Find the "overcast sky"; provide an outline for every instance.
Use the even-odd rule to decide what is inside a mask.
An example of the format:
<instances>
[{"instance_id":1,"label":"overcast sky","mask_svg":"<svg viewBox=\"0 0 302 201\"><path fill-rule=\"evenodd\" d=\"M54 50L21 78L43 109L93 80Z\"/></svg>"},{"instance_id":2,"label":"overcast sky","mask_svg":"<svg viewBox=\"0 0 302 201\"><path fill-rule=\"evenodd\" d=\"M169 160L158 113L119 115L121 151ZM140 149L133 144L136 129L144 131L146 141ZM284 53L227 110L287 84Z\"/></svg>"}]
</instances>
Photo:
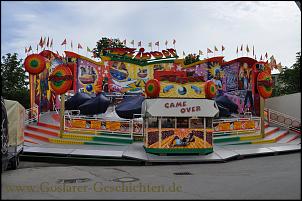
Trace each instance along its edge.
<instances>
[{"instance_id":1,"label":"overcast sky","mask_svg":"<svg viewBox=\"0 0 302 201\"><path fill-rule=\"evenodd\" d=\"M175 38L177 52L182 58L182 53L197 53L201 50L206 54L207 47L213 50L215 45L219 50L216 55L221 55L221 44L225 47L224 56L227 61L236 58L236 46L248 45L251 51L253 44L258 59L267 52L269 56L274 55L277 61L286 66L290 66L295 62L296 52L301 51L301 13L294 1L275 2L271 1L245 2L202 1L148 2L133 2L129 1L123 2L77 2L68 1L58 2L17 2L1 1L1 55L17 52L21 58L25 58L24 48L31 46L35 50L41 36L53 38L54 42L54 49L62 53L65 47L60 45L65 38L67 39L67 49L71 50L69 41L73 40L74 51L78 52L75 46L80 42L84 49L80 50L80 54L86 55L86 45L91 49L96 46L96 41L103 37L119 38L121 40L127 39L127 45L132 47L129 42L134 39L137 48L137 41L142 41L142 46L149 51L148 43L153 42L153 50L158 48L154 46L155 41L160 41L160 50L165 48L164 42L168 39L168 47L173 47L172 42ZM243 55L239 51L239 56Z\"/></svg>"}]
</instances>

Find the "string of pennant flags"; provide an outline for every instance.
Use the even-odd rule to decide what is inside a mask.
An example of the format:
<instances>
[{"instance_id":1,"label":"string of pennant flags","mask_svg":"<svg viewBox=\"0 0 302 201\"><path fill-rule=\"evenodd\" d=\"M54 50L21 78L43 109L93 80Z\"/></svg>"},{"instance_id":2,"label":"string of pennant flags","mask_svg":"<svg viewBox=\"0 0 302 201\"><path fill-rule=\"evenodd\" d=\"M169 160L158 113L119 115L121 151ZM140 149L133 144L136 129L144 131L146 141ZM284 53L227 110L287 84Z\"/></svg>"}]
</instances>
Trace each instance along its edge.
<instances>
[{"instance_id":1,"label":"string of pennant flags","mask_svg":"<svg viewBox=\"0 0 302 201\"><path fill-rule=\"evenodd\" d=\"M50 49L50 47L53 51L53 44L54 46L53 39L48 38L44 37L44 38L41 36L40 40L36 47L36 50L38 54L39 46L41 50ZM250 52L250 48L247 44L245 49L243 44L242 44L239 49L239 46L237 46L236 51L237 59L239 55L239 51L241 52L241 56L243 56L245 50L246 56L248 56ZM216 52L219 52L219 49L215 45L213 49L207 48L206 53L207 59L209 55L210 54L214 53L214 56L216 56ZM25 46L25 52L26 54L33 53L34 49L33 51L31 44L27 49ZM255 60L257 60L257 55L256 57L255 51L254 44L252 47L252 55ZM264 55L264 57L261 53L260 60L261 61L265 59L268 59L268 55L267 51ZM64 45L66 51L67 41L66 37L60 45L62 46ZM153 42L148 42L148 46L152 52L153 51ZM155 43L154 41L154 45L158 47L158 51L159 51L160 45L160 41L156 41ZM83 47L79 42L77 45L78 53L80 49L83 49ZM164 44L167 50L169 42L167 39L163 44ZM137 43L137 47L142 47L142 41L138 41ZM223 53L226 48L222 45L221 46L221 53L223 56ZM134 49L135 44L135 40L131 40L130 43L133 47ZM90 52L93 53L91 49L87 46L86 47L86 52ZM204 53L202 50L198 50L198 55L204 55ZM172 42L174 49L175 49L176 40L174 38ZM127 46L127 40L125 39L121 42L126 46ZM73 42L71 39L70 44L70 46L73 51ZM183 52L183 57L187 56L186 55L184 51ZM112 42L111 38L108 42Z\"/></svg>"}]
</instances>

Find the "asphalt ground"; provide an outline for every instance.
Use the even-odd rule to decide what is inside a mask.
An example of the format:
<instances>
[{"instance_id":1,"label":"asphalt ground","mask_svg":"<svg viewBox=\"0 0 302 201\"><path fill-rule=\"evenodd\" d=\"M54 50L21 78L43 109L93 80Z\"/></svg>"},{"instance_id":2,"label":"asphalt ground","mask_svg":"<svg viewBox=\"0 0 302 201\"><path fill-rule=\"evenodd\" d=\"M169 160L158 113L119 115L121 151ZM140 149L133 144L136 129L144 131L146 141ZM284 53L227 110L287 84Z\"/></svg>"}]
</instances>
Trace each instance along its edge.
<instances>
[{"instance_id":1,"label":"asphalt ground","mask_svg":"<svg viewBox=\"0 0 302 201\"><path fill-rule=\"evenodd\" d=\"M182 164L143 166L145 165L129 166L125 165L121 166L92 166L51 163L32 162L22 161L18 170L10 170L2 173L1 182L2 199L124 199L211 199L222 199L226 200L239 199L247 200L256 199L271 199L282 200L301 199L301 152L270 156L256 157L224 163Z\"/></svg>"}]
</instances>

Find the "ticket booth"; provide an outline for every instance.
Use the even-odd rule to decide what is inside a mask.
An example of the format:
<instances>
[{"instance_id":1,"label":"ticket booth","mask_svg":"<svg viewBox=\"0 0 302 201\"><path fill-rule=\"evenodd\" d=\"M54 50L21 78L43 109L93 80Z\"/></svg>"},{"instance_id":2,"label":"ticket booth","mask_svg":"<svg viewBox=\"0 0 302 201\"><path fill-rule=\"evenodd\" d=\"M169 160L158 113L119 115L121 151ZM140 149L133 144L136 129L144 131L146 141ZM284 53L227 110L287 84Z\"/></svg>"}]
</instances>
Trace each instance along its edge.
<instances>
[{"instance_id":1,"label":"ticket booth","mask_svg":"<svg viewBox=\"0 0 302 201\"><path fill-rule=\"evenodd\" d=\"M156 99L146 99L143 103L142 111L144 123L144 147L146 152L156 154L207 154L213 152L213 135L212 120L219 112L218 108L214 100L204 99L174 99L158 98Z\"/></svg>"}]
</instances>

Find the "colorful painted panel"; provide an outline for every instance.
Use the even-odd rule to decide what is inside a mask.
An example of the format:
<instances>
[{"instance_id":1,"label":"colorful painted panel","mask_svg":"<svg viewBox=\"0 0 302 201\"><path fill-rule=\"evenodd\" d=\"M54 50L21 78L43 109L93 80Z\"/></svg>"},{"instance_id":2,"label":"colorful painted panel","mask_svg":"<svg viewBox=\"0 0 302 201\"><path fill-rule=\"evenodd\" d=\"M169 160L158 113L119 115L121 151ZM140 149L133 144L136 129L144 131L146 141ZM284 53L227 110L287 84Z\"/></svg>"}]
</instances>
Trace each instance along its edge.
<instances>
[{"instance_id":1,"label":"colorful painted panel","mask_svg":"<svg viewBox=\"0 0 302 201\"><path fill-rule=\"evenodd\" d=\"M260 129L260 121L258 120L237 120L239 121L221 122L214 122L213 125L214 132L230 132L237 131L252 130L256 130Z\"/></svg>"},{"instance_id":2,"label":"colorful painted panel","mask_svg":"<svg viewBox=\"0 0 302 201\"><path fill-rule=\"evenodd\" d=\"M159 132L157 128L149 128L147 132L148 137L146 138L148 139L146 144L147 148L187 148L196 149L201 148L199 149L206 148L211 148L212 146L212 132L208 131L206 136L206 141L204 141L204 130L202 129L197 129L175 128L177 129L169 128L162 128L161 131L161 144L159 141Z\"/></svg>"},{"instance_id":3,"label":"colorful painted panel","mask_svg":"<svg viewBox=\"0 0 302 201\"><path fill-rule=\"evenodd\" d=\"M239 64L237 61L236 63L229 65L221 67L224 72L224 77L222 79L223 90L227 92L229 91L233 91L238 89L238 80Z\"/></svg>"},{"instance_id":4,"label":"colorful painted panel","mask_svg":"<svg viewBox=\"0 0 302 201\"><path fill-rule=\"evenodd\" d=\"M102 83L103 79L102 74L108 74L108 72L103 72L101 67L95 64L83 59L77 59L77 74L76 87L77 91L81 92L92 93L96 93L96 88L103 84Z\"/></svg>"},{"instance_id":5,"label":"colorful painted panel","mask_svg":"<svg viewBox=\"0 0 302 201\"><path fill-rule=\"evenodd\" d=\"M174 82L164 81L160 81L160 93L159 97L170 98L176 98L174 97L183 98L205 98L205 82L191 82L187 81L187 83L183 84L178 83Z\"/></svg>"},{"instance_id":6,"label":"colorful painted panel","mask_svg":"<svg viewBox=\"0 0 302 201\"><path fill-rule=\"evenodd\" d=\"M56 101L55 102L56 97L54 93L50 88L50 82L48 79L50 74L52 63L47 62L46 65L46 67L43 72L37 75L35 75L35 102L39 107L40 112L46 112L52 110L53 110L53 105L54 105Z\"/></svg>"},{"instance_id":7,"label":"colorful painted panel","mask_svg":"<svg viewBox=\"0 0 302 201\"><path fill-rule=\"evenodd\" d=\"M173 64L169 63L158 64L154 64L143 66L138 66L140 65L125 62L115 61L107 61L109 66L110 80L109 87L110 91L119 92L130 92L134 93L139 92L144 92L144 89L146 82L154 77L153 73L156 70L170 69L173 68Z\"/></svg>"}]
</instances>

